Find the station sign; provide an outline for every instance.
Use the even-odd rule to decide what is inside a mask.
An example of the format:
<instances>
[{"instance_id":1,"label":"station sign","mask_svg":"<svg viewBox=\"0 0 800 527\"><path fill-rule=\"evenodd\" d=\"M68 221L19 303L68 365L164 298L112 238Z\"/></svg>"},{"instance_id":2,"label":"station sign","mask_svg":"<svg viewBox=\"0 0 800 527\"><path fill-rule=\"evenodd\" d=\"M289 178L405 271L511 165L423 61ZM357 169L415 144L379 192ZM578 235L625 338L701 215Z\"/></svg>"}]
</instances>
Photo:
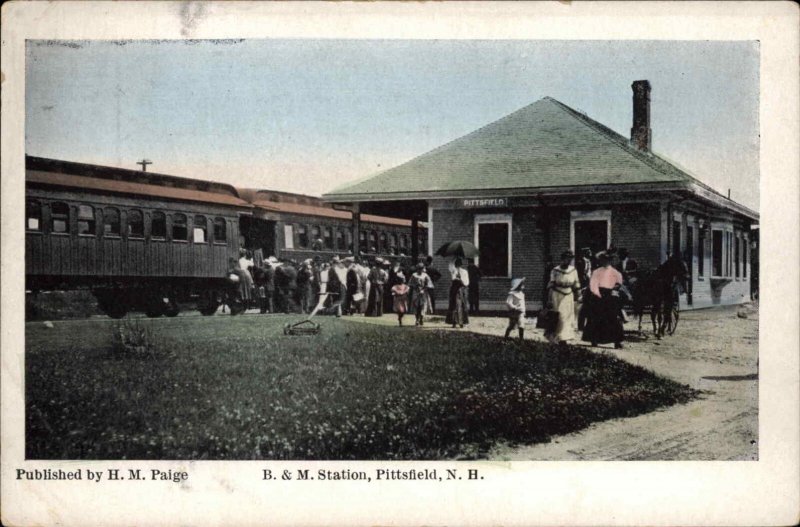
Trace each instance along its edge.
<instances>
[{"instance_id":1,"label":"station sign","mask_svg":"<svg viewBox=\"0 0 800 527\"><path fill-rule=\"evenodd\" d=\"M508 207L508 198L502 197L500 198L466 198L462 200L461 206L465 208L479 208L502 207Z\"/></svg>"}]
</instances>

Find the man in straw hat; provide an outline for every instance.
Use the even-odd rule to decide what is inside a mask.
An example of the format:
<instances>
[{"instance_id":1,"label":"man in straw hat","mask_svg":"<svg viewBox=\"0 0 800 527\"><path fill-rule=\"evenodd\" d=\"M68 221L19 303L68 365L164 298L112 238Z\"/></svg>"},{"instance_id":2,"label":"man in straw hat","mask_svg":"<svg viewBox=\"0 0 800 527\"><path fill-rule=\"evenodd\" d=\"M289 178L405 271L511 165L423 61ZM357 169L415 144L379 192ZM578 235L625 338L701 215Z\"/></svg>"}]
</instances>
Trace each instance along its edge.
<instances>
[{"instance_id":1,"label":"man in straw hat","mask_svg":"<svg viewBox=\"0 0 800 527\"><path fill-rule=\"evenodd\" d=\"M509 338L510 334L513 329L518 329L520 342L524 340L524 333L525 313L526 307L525 302L524 287L525 277L512 279L511 286L506 302L509 309L509 323L505 333L505 338Z\"/></svg>"}]
</instances>

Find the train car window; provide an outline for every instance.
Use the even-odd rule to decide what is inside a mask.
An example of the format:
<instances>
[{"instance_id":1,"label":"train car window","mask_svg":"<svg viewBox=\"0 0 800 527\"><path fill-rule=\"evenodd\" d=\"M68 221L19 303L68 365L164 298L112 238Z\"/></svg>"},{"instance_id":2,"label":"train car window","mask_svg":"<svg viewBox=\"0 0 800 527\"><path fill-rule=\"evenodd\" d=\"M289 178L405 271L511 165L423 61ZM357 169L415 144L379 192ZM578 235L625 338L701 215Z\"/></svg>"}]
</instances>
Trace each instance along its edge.
<instances>
[{"instance_id":1,"label":"train car window","mask_svg":"<svg viewBox=\"0 0 800 527\"><path fill-rule=\"evenodd\" d=\"M41 209L41 205L38 201L32 200L26 200L26 229L29 231L41 231L42 227L41 217L42 219Z\"/></svg>"},{"instance_id":2,"label":"train car window","mask_svg":"<svg viewBox=\"0 0 800 527\"><path fill-rule=\"evenodd\" d=\"M345 236L344 232L340 229L336 229L335 234L335 248L339 250L347 250L347 246L345 240Z\"/></svg>"},{"instance_id":3,"label":"train car window","mask_svg":"<svg viewBox=\"0 0 800 527\"><path fill-rule=\"evenodd\" d=\"M400 251L404 253L408 246L408 240L407 235L403 234L400 235L399 243Z\"/></svg>"},{"instance_id":4,"label":"train car window","mask_svg":"<svg viewBox=\"0 0 800 527\"><path fill-rule=\"evenodd\" d=\"M185 215L179 213L172 216L172 239L175 241L187 241L188 237L187 219Z\"/></svg>"},{"instance_id":5,"label":"train car window","mask_svg":"<svg viewBox=\"0 0 800 527\"><path fill-rule=\"evenodd\" d=\"M387 235L385 232L381 232L379 236L379 251L377 252L384 253L388 253L388 246Z\"/></svg>"},{"instance_id":6,"label":"train car window","mask_svg":"<svg viewBox=\"0 0 800 527\"><path fill-rule=\"evenodd\" d=\"M103 212L103 220L104 236L120 236L120 214L118 209L114 208L106 208Z\"/></svg>"},{"instance_id":7,"label":"train car window","mask_svg":"<svg viewBox=\"0 0 800 527\"><path fill-rule=\"evenodd\" d=\"M395 233L391 233L390 235L389 233L389 253L393 255L397 254L397 248L398 244L397 241L397 236Z\"/></svg>"},{"instance_id":8,"label":"train car window","mask_svg":"<svg viewBox=\"0 0 800 527\"><path fill-rule=\"evenodd\" d=\"M227 234L226 223L225 219L221 218L214 218L214 241L222 243L227 241Z\"/></svg>"},{"instance_id":9,"label":"train car window","mask_svg":"<svg viewBox=\"0 0 800 527\"><path fill-rule=\"evenodd\" d=\"M127 212L127 236L133 238L142 238L144 235L144 225L142 211L134 209Z\"/></svg>"},{"instance_id":10,"label":"train car window","mask_svg":"<svg viewBox=\"0 0 800 527\"><path fill-rule=\"evenodd\" d=\"M306 225L298 225L297 230L298 244L300 248L307 248L309 244L309 240Z\"/></svg>"},{"instance_id":11,"label":"train car window","mask_svg":"<svg viewBox=\"0 0 800 527\"><path fill-rule=\"evenodd\" d=\"M162 239L166 239L166 218L164 213L160 212L153 212L151 222L151 238Z\"/></svg>"},{"instance_id":12,"label":"train car window","mask_svg":"<svg viewBox=\"0 0 800 527\"><path fill-rule=\"evenodd\" d=\"M78 208L78 234L83 235L94 236L96 233L96 221L93 207L86 205L80 205Z\"/></svg>"},{"instance_id":13,"label":"train car window","mask_svg":"<svg viewBox=\"0 0 800 527\"><path fill-rule=\"evenodd\" d=\"M69 233L69 207L66 203L60 202L54 202L51 206L51 229L53 233Z\"/></svg>"},{"instance_id":14,"label":"train car window","mask_svg":"<svg viewBox=\"0 0 800 527\"><path fill-rule=\"evenodd\" d=\"M353 244L352 231L350 230L345 230L344 233L345 243L344 247L339 247L345 249L350 252L353 252Z\"/></svg>"},{"instance_id":15,"label":"train car window","mask_svg":"<svg viewBox=\"0 0 800 527\"><path fill-rule=\"evenodd\" d=\"M368 252L367 236L366 231L362 230L359 233L359 242L360 252L364 253Z\"/></svg>"},{"instance_id":16,"label":"train car window","mask_svg":"<svg viewBox=\"0 0 800 527\"><path fill-rule=\"evenodd\" d=\"M376 231L370 231L368 238L368 253L378 253L377 240L377 235Z\"/></svg>"},{"instance_id":17,"label":"train car window","mask_svg":"<svg viewBox=\"0 0 800 527\"><path fill-rule=\"evenodd\" d=\"M294 234L293 225L289 224L284 225L284 230L285 248L290 250L294 248Z\"/></svg>"},{"instance_id":18,"label":"train car window","mask_svg":"<svg viewBox=\"0 0 800 527\"><path fill-rule=\"evenodd\" d=\"M323 230L323 240L325 249L331 250L334 249L334 242L332 228L326 226Z\"/></svg>"},{"instance_id":19,"label":"train car window","mask_svg":"<svg viewBox=\"0 0 800 527\"><path fill-rule=\"evenodd\" d=\"M320 228L317 226L313 226L311 229L311 241L313 250L318 250L322 249L322 240L320 234Z\"/></svg>"},{"instance_id":20,"label":"train car window","mask_svg":"<svg viewBox=\"0 0 800 527\"><path fill-rule=\"evenodd\" d=\"M193 239L194 243L206 243L207 239L207 219L203 216L195 216L194 220L193 233Z\"/></svg>"}]
</instances>

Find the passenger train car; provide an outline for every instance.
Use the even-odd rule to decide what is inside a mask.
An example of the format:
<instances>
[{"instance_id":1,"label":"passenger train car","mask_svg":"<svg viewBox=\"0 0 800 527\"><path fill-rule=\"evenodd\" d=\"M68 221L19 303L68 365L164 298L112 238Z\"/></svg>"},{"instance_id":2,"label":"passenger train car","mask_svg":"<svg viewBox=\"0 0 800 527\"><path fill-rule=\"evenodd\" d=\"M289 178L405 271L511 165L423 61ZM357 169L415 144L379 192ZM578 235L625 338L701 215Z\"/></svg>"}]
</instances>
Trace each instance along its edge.
<instances>
[{"instance_id":1,"label":"passenger train car","mask_svg":"<svg viewBox=\"0 0 800 527\"><path fill-rule=\"evenodd\" d=\"M146 172L26 156L26 243L25 252L26 286L27 291L89 289L95 294L101 311L117 319L132 311L142 311L151 317L178 315L181 303L192 302L205 316L216 312L227 286L228 259L239 258L241 249L250 249L254 254L298 261L319 255L324 259L353 253L351 212L338 210L314 197L266 190L238 189L232 185ZM398 256L410 253L410 223L395 219L363 215L359 236L361 253L369 255ZM420 228L419 246L425 247L427 233Z\"/></svg>"}]
</instances>

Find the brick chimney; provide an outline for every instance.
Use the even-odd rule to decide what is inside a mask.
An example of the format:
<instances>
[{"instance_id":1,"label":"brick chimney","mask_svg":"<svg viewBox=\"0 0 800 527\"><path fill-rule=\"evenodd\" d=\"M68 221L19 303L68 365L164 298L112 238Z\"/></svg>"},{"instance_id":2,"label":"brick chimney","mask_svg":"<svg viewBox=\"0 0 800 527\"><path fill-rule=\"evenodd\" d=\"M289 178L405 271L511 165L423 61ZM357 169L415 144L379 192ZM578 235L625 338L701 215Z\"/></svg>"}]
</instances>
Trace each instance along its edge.
<instances>
[{"instance_id":1,"label":"brick chimney","mask_svg":"<svg viewBox=\"0 0 800 527\"><path fill-rule=\"evenodd\" d=\"M645 80L633 81L632 87L633 91L633 122L631 132L631 141L636 148L640 151L649 152L651 148L652 138L652 133L650 127L650 93L651 87L649 81Z\"/></svg>"}]
</instances>

